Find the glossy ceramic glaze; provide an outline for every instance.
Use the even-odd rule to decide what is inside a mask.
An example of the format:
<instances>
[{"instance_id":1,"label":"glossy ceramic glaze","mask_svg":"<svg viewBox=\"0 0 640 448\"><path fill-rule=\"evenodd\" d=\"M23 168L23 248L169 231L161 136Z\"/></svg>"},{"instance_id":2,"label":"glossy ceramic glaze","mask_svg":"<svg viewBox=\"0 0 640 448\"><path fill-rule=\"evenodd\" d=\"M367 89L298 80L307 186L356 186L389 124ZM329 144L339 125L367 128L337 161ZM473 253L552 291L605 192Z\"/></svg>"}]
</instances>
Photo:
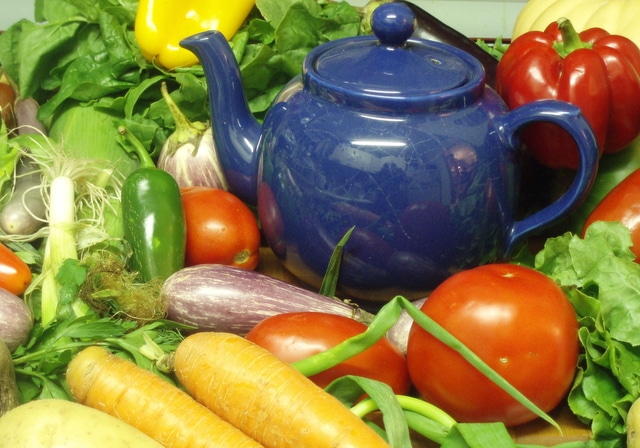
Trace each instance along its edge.
<instances>
[{"instance_id":1,"label":"glossy ceramic glaze","mask_svg":"<svg viewBox=\"0 0 640 448\"><path fill-rule=\"evenodd\" d=\"M410 9L392 2L376 9L371 22L376 36L363 36L330 42L312 50L305 60L301 75L284 88L269 111L263 125L257 123L246 107L239 71L226 40L214 31L191 37L183 42L202 62L209 83L215 139L232 191L257 207L267 241L289 271L315 287L319 285L335 245L350 228L355 227L345 249L340 279L342 291L358 299L388 300L396 294L419 298L455 271L505 257L531 232L556 222L582 200L595 176L598 153L592 132L576 108L564 102L543 101L509 112L499 96L485 85L483 67L473 57L450 46L411 38L414 23ZM519 221L515 216L519 185L519 129L536 120L551 121L566 128L578 143L583 161L572 186L557 202Z\"/></svg>"}]
</instances>

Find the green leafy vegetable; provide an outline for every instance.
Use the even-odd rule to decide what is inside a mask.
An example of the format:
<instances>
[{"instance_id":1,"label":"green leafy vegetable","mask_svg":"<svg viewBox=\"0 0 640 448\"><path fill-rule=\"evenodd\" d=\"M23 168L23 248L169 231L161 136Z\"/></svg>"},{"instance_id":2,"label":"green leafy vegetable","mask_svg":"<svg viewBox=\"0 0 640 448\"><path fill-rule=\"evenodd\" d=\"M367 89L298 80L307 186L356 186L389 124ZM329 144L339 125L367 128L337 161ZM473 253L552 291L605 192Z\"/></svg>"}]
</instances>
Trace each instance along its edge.
<instances>
[{"instance_id":1,"label":"green leafy vegetable","mask_svg":"<svg viewBox=\"0 0 640 448\"><path fill-rule=\"evenodd\" d=\"M330 297L335 297L340 269L344 247L348 241L355 227L355 226L350 228L336 245L329 261L319 292L321 294Z\"/></svg>"},{"instance_id":2,"label":"green leafy vegetable","mask_svg":"<svg viewBox=\"0 0 640 448\"><path fill-rule=\"evenodd\" d=\"M63 376L66 363L82 346L101 344L147 368L152 368L152 362L139 352L149 338L170 352L179 339L179 326L162 320L143 325L144 320L129 315L139 298L155 299L158 287L140 288L121 269L124 260L129 254L116 241L122 234L117 182L137 167L137 162L116 144L118 125L124 125L143 143L152 157L156 157L165 141L175 128L174 120L162 96L160 85L166 82L178 107L190 121L209 121L209 109L206 81L200 65L167 72L143 59L135 39L133 27L138 2L133 0L37 0L34 20L20 20L0 34L0 64L18 88L20 96L34 98L40 105L38 118L47 128L50 138L31 151L35 162L42 166L59 167L63 161L96 160L107 161L113 170L113 178L105 171L96 171L90 179L81 179L94 191L101 189L106 193L100 206L76 184L76 220L88 224L66 229L74 233L76 248L52 263L57 274L48 280L47 294L43 296L41 287L51 259L46 252L28 244L47 233L31 238L6 242L29 256L33 263L35 278L29 300L37 320L31 339L14 354L23 401L53 396L69 398ZM348 3L308 0L258 0L255 10L231 44L240 63L250 106L258 117L268 108L274 95L293 77L300 73L302 61L310 49L328 40L358 34L360 23L359 11ZM0 136L0 194L7 191L19 151ZM113 253L114 262L97 260L94 253L108 251ZM42 151L49 142L60 152L54 158ZM42 304L46 307L47 323L40 321Z\"/></svg>"},{"instance_id":3,"label":"green leafy vegetable","mask_svg":"<svg viewBox=\"0 0 640 448\"><path fill-rule=\"evenodd\" d=\"M3 186L11 181L15 166L17 162L20 153L18 149L15 145L9 143L9 135L7 127L3 119L1 120L0 127L0 191L2 191Z\"/></svg>"},{"instance_id":4,"label":"green leafy vegetable","mask_svg":"<svg viewBox=\"0 0 640 448\"><path fill-rule=\"evenodd\" d=\"M9 27L0 37L0 63L16 84L22 96L35 98L41 105L39 119L49 127L63 111L76 104L100 110L120 120L156 155L175 127L169 111L161 96L160 83L166 81L171 91L180 90L175 98L177 105L191 121L205 121L209 119L208 97L202 67L198 65L168 72L148 62L142 57L133 32L137 1L97 0L52 0L36 2L36 21L22 20ZM302 60L313 47L330 40L358 34L360 23L359 11L348 3L310 0L258 0L250 18L232 40L231 44L238 59L251 109L260 116L267 109L276 93L293 77L301 72Z\"/></svg>"},{"instance_id":5,"label":"green leafy vegetable","mask_svg":"<svg viewBox=\"0 0 640 448\"><path fill-rule=\"evenodd\" d=\"M353 406L356 401L365 394L371 398L351 409L354 413L362 418L371 412L378 409L382 410L382 414L385 426L384 431L373 423L369 423L377 432L386 437L392 447L411 447L409 428L404 420L402 407L399 398L394 395L390 386L379 381L357 376L348 375L337 379L327 387L327 391L336 397L347 406Z\"/></svg>"},{"instance_id":6,"label":"green leafy vegetable","mask_svg":"<svg viewBox=\"0 0 640 448\"><path fill-rule=\"evenodd\" d=\"M501 37L497 37L493 43L488 43L484 40L480 39L476 41L477 45L478 45L498 60L500 60L502 56L508 47L509 45L504 43Z\"/></svg>"},{"instance_id":7,"label":"green leafy vegetable","mask_svg":"<svg viewBox=\"0 0 640 448\"><path fill-rule=\"evenodd\" d=\"M121 319L109 314L100 314L84 304L85 308L81 314L71 308L77 309L80 298L79 289L84 285L91 266L71 258L65 261L58 271L57 279L60 286L60 305L53 320L44 325L37 321L27 343L18 347L12 355L22 402L43 398L57 398L73 400L66 386L65 375L67 364L75 354L85 347L98 344L146 369L154 371L170 381L174 380L157 370L153 361L142 354L141 349L151 341L163 350L169 352L174 350L183 338L180 331L192 328L160 318L144 325L123 315Z\"/></svg>"},{"instance_id":8,"label":"green leafy vegetable","mask_svg":"<svg viewBox=\"0 0 640 448\"><path fill-rule=\"evenodd\" d=\"M579 339L584 349L579 362L578 372L568 399L570 409L581 421L590 422L594 440L602 447L624 447L626 443L626 429L625 420L628 409L640 393L640 333L637 326L640 321L640 265L634 262L634 256L630 250L631 242L629 230L619 223L596 222L589 227L584 239L570 233L547 240L545 246L535 257L533 267L548 275L565 289L578 314L580 324Z\"/></svg>"}]
</instances>

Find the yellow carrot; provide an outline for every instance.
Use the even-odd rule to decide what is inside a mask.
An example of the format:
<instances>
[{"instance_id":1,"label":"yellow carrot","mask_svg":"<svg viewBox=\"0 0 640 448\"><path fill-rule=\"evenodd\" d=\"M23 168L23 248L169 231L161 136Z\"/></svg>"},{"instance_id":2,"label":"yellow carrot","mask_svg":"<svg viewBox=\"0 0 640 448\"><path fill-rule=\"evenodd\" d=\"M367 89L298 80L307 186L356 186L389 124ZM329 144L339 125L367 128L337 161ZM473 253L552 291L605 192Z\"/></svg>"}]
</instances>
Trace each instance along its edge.
<instances>
[{"instance_id":1,"label":"yellow carrot","mask_svg":"<svg viewBox=\"0 0 640 448\"><path fill-rule=\"evenodd\" d=\"M292 367L261 347L237 335L217 332L201 332L190 335L181 342L175 353L174 364L176 376L191 396L220 416L268 448L389 448L388 444L376 433L339 401Z\"/></svg>"},{"instance_id":2,"label":"yellow carrot","mask_svg":"<svg viewBox=\"0 0 640 448\"><path fill-rule=\"evenodd\" d=\"M81 351L69 364L66 379L74 398L79 402L112 415L137 428L166 447L195 448L199 447L258 448L262 446L197 402L185 392L153 373L148 371L97 346L92 346Z\"/></svg>"}]
</instances>

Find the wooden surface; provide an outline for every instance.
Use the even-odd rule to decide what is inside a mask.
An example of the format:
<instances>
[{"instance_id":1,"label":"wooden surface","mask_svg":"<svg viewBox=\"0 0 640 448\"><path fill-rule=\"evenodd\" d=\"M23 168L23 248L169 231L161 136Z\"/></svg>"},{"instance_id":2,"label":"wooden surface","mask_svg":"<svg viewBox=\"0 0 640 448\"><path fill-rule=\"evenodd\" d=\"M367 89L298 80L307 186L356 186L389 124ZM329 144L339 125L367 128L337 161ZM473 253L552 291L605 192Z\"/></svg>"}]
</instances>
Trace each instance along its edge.
<instances>
[{"instance_id":1,"label":"wooden surface","mask_svg":"<svg viewBox=\"0 0 640 448\"><path fill-rule=\"evenodd\" d=\"M552 446L564 442L589 440L590 432L588 427L579 422L565 405L561 405L549 414L562 427L562 433L558 432L554 427L543 421L539 420L513 428L510 431L515 441L519 443L534 444L546 446ZM273 277L304 287L291 273L287 271L271 251L267 248L262 248L260 263L257 270ZM418 440L415 447L427 447L431 445L422 443Z\"/></svg>"}]
</instances>

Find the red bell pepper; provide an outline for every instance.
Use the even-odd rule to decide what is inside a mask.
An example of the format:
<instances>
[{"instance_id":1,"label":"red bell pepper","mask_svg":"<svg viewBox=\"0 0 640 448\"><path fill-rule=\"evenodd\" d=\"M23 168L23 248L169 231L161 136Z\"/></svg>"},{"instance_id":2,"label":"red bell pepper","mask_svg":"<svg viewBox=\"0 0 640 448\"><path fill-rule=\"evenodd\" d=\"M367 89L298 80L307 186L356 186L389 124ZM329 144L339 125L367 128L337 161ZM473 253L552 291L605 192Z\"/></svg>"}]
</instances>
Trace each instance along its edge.
<instances>
[{"instance_id":1,"label":"red bell pepper","mask_svg":"<svg viewBox=\"0 0 640 448\"><path fill-rule=\"evenodd\" d=\"M640 50L637 45L626 37L611 34L600 28L590 28L578 34L568 19L560 19L550 24L544 31L532 31L524 34L514 40L503 55L499 63L496 76L496 90L510 109L541 99L555 99L570 102L579 107L583 115L592 128L598 143L600 154L619 152L640 134ZM579 158L576 146L568 134L557 126L547 123L536 123L523 130L522 141L541 164L550 168L577 168Z\"/></svg>"}]
</instances>

